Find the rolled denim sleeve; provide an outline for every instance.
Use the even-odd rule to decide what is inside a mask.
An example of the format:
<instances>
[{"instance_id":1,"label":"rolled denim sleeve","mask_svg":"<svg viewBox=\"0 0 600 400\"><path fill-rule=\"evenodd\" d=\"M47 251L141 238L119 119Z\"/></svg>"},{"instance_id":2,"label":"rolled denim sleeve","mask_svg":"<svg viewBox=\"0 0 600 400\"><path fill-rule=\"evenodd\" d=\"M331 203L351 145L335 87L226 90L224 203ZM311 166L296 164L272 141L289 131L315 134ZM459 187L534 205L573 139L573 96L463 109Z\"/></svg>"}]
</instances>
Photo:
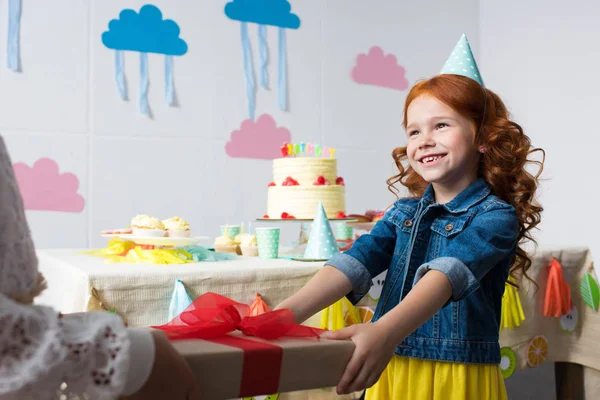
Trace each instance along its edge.
<instances>
[{"instance_id":1,"label":"rolled denim sleeve","mask_svg":"<svg viewBox=\"0 0 600 400\"><path fill-rule=\"evenodd\" d=\"M384 215L383 219L378 221L372 230L369 234L362 235L356 240L351 249L343 253L337 253L325 264L335 267L346 275L352 284L352 291L345 296L355 305L369 290L372 285L372 279L383 271L388 269L393 255L396 242L396 227L389 219L394 210L393 208Z\"/></svg>"},{"instance_id":2,"label":"rolled denim sleeve","mask_svg":"<svg viewBox=\"0 0 600 400\"><path fill-rule=\"evenodd\" d=\"M518 220L515 209L511 206L503 203L493 203L487 210L476 216L467 228L454 237L448 247L440 253L439 257L421 265L416 273L413 285L417 283L429 270L436 270L446 274L452 286L452 301L460 301L478 289L482 278L495 266L507 257L512 257L516 248L519 230Z\"/></svg>"}]
</instances>

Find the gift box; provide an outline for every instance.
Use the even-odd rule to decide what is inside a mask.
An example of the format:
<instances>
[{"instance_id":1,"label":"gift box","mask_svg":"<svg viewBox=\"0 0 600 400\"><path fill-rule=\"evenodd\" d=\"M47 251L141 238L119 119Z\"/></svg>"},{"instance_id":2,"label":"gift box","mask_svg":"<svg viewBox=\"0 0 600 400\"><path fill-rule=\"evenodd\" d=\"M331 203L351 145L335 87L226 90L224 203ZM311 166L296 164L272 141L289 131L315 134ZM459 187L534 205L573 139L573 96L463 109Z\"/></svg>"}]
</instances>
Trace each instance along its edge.
<instances>
[{"instance_id":1,"label":"gift box","mask_svg":"<svg viewBox=\"0 0 600 400\"><path fill-rule=\"evenodd\" d=\"M203 400L222 400L336 386L341 378L354 350L354 343L350 341L334 341L320 338L323 330L295 324L293 314L288 310L278 310L255 316L249 316L249 307L213 293L208 293L199 297L185 310L165 326L154 327L164 331L189 364L197 380Z\"/></svg>"},{"instance_id":2,"label":"gift box","mask_svg":"<svg viewBox=\"0 0 600 400\"><path fill-rule=\"evenodd\" d=\"M245 337L240 333L234 333L221 338L222 342L199 340L186 340L174 341L173 345L184 357L189 364L197 380L202 399L211 400L220 400L336 386L341 378L354 349L354 344L350 341L340 341L293 338L288 338L271 341Z\"/></svg>"}]
</instances>

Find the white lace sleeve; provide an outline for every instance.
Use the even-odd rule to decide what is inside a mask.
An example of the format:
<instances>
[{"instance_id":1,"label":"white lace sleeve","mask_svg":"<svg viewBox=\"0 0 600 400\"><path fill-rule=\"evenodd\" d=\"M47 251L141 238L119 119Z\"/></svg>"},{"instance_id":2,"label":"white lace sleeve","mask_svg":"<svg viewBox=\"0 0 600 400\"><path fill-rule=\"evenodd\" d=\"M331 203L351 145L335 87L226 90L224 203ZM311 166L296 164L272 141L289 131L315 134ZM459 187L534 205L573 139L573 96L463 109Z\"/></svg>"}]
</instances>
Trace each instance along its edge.
<instances>
[{"instance_id":1,"label":"white lace sleeve","mask_svg":"<svg viewBox=\"0 0 600 400\"><path fill-rule=\"evenodd\" d=\"M25 215L23 204L10 159L2 137L0 137L0 399L36 400L57 399L112 399L123 393L129 394L140 388L148 377L154 360L154 345L150 333L126 329L119 317L102 312L93 312L69 315L62 317L51 308L31 305L33 299L44 287L44 282L38 271L37 259Z\"/></svg>"},{"instance_id":2,"label":"white lace sleeve","mask_svg":"<svg viewBox=\"0 0 600 400\"><path fill-rule=\"evenodd\" d=\"M39 306L26 306L18 304L0 294L0 399L49 399L72 398L87 396L92 399L112 399L122 393L127 378L129 366L129 338L126 330L119 318L104 312L93 312L69 315L61 317L50 308Z\"/></svg>"}]
</instances>

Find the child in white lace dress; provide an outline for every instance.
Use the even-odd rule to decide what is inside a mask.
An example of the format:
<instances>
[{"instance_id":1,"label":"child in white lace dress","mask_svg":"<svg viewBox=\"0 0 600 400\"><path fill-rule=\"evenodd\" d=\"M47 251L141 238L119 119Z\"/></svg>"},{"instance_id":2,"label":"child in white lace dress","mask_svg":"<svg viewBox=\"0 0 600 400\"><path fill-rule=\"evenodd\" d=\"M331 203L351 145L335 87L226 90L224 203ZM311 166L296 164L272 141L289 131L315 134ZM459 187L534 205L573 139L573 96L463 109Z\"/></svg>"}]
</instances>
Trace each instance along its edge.
<instances>
[{"instance_id":1,"label":"child in white lace dress","mask_svg":"<svg viewBox=\"0 0 600 400\"><path fill-rule=\"evenodd\" d=\"M143 330L126 329L119 318L108 313L94 312L60 316L58 312L48 307L32 305L34 297L44 289L45 283L37 268L37 260L12 166L2 137L0 137L0 399L33 399L37 400L86 398L95 399L171 399L178 400L199 399L198 391L189 368L162 333Z\"/></svg>"}]
</instances>

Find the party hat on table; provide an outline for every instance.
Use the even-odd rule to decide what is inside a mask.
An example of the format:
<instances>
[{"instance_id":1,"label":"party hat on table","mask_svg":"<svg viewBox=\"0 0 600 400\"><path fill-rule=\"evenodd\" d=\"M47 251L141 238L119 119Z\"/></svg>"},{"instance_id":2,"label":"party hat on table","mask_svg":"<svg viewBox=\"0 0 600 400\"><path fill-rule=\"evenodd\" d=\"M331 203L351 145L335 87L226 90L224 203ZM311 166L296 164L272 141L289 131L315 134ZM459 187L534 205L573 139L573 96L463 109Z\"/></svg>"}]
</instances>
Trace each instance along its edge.
<instances>
[{"instance_id":1,"label":"party hat on table","mask_svg":"<svg viewBox=\"0 0 600 400\"><path fill-rule=\"evenodd\" d=\"M190 297L187 293L185 288L183 284L180 280L176 280L173 293L169 307L168 321L171 321L188 307L192 303L192 299Z\"/></svg>"},{"instance_id":2,"label":"party hat on table","mask_svg":"<svg viewBox=\"0 0 600 400\"><path fill-rule=\"evenodd\" d=\"M314 219L305 252L304 258L311 259L327 259L334 255L339 250L332 230L324 209L322 202L319 202L317 209L316 215Z\"/></svg>"},{"instance_id":3,"label":"party hat on table","mask_svg":"<svg viewBox=\"0 0 600 400\"><path fill-rule=\"evenodd\" d=\"M468 40L465 34L463 34L456 45L439 74L452 74L465 76L478 82L481 86L485 87L480 73Z\"/></svg>"}]
</instances>

